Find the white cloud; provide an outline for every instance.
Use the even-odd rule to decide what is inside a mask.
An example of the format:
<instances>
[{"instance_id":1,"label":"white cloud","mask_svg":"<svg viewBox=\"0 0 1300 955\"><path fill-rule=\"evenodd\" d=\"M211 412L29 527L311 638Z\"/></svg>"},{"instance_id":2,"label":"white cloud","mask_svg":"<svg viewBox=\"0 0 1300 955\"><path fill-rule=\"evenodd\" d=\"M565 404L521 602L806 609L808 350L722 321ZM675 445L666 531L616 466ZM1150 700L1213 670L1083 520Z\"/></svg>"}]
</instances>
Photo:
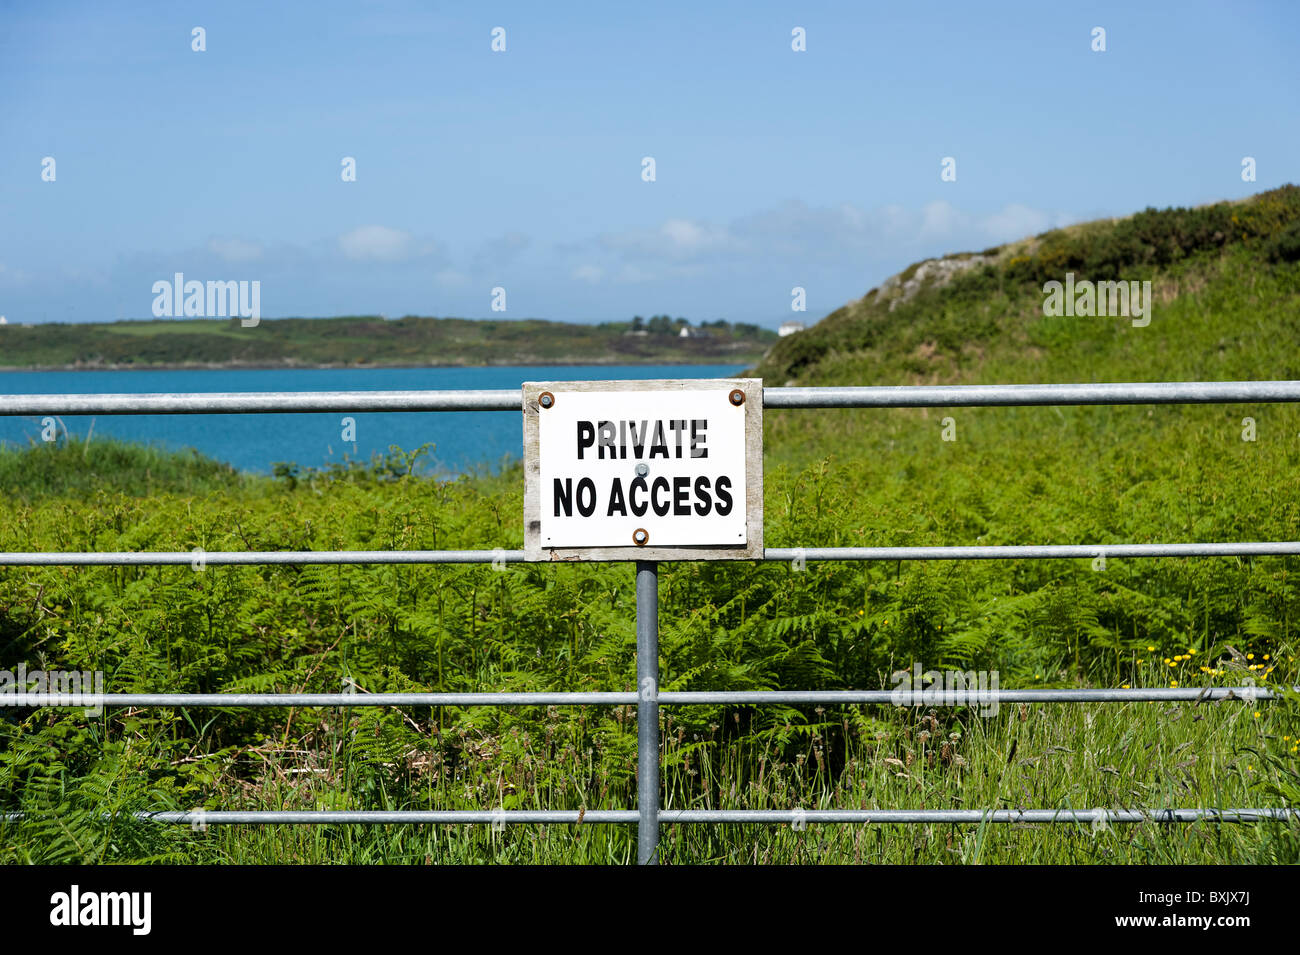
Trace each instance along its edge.
<instances>
[{"instance_id":1,"label":"white cloud","mask_svg":"<svg viewBox=\"0 0 1300 955\"><path fill-rule=\"evenodd\" d=\"M752 283L753 279L783 273L819 275L826 278L892 273L910 262L954 252L977 251L1071 222L1069 216L1013 202L991 211L968 211L942 199L909 208L895 203L868 209L848 202L817 206L793 199L726 222L679 216L666 218L656 225L598 234L584 242L554 246L551 251L561 257L572 280L611 288L620 285L670 285L681 288L703 281L720 285Z\"/></svg>"},{"instance_id":2,"label":"white cloud","mask_svg":"<svg viewBox=\"0 0 1300 955\"><path fill-rule=\"evenodd\" d=\"M514 260L517 256L531 245L531 238L523 233L511 232L484 243L478 254L478 258L487 260L498 265L504 262Z\"/></svg>"},{"instance_id":3,"label":"white cloud","mask_svg":"<svg viewBox=\"0 0 1300 955\"><path fill-rule=\"evenodd\" d=\"M999 244L1024 238L1067 225L1074 221L1072 217L1060 213L1052 214L1016 203L1012 203L982 220L983 227L990 237Z\"/></svg>"},{"instance_id":4,"label":"white cloud","mask_svg":"<svg viewBox=\"0 0 1300 955\"><path fill-rule=\"evenodd\" d=\"M338 242L340 249L347 258L358 261L371 261L398 262L408 258L413 254L414 239L411 234L401 230L379 225L364 225L340 236Z\"/></svg>"},{"instance_id":5,"label":"white cloud","mask_svg":"<svg viewBox=\"0 0 1300 955\"><path fill-rule=\"evenodd\" d=\"M705 223L698 223L685 219L676 218L667 220L660 229L662 236L670 243L674 251L689 254L726 245L732 240L725 228L718 228Z\"/></svg>"},{"instance_id":6,"label":"white cloud","mask_svg":"<svg viewBox=\"0 0 1300 955\"><path fill-rule=\"evenodd\" d=\"M11 268L0 262L0 286L4 286L15 287L25 283L28 278L28 274L22 271Z\"/></svg>"},{"instance_id":7,"label":"white cloud","mask_svg":"<svg viewBox=\"0 0 1300 955\"><path fill-rule=\"evenodd\" d=\"M632 264L624 265L615 277L616 281L620 283L637 284L653 281L661 276Z\"/></svg>"},{"instance_id":8,"label":"white cloud","mask_svg":"<svg viewBox=\"0 0 1300 955\"><path fill-rule=\"evenodd\" d=\"M214 237L208 241L208 250L226 262L241 262L254 260L260 258L264 248L258 243L245 241L237 238L226 238Z\"/></svg>"},{"instance_id":9,"label":"white cloud","mask_svg":"<svg viewBox=\"0 0 1300 955\"><path fill-rule=\"evenodd\" d=\"M946 238L954 236L969 228L969 220L947 201L937 200L926 204L922 209L917 234L918 238Z\"/></svg>"},{"instance_id":10,"label":"white cloud","mask_svg":"<svg viewBox=\"0 0 1300 955\"><path fill-rule=\"evenodd\" d=\"M738 248L761 254L775 252L797 257L892 256L900 251L906 254L930 254L983 249L992 242L1001 243L1070 223L1071 217L1014 203L988 214L968 214L946 200L934 200L917 211L894 204L868 211L845 202L831 207L811 207L795 200L735 222L728 228Z\"/></svg>"},{"instance_id":11,"label":"white cloud","mask_svg":"<svg viewBox=\"0 0 1300 955\"><path fill-rule=\"evenodd\" d=\"M1067 215L1034 208L1018 203L1010 203L991 213L980 215L964 213L945 200L928 203L922 210L918 235L925 239L941 239L950 241L955 246L944 251L966 251L961 246L1000 244L1024 238L1069 224L1075 220ZM907 232L906 215L900 221L896 216L895 224Z\"/></svg>"},{"instance_id":12,"label":"white cloud","mask_svg":"<svg viewBox=\"0 0 1300 955\"><path fill-rule=\"evenodd\" d=\"M681 218L671 218L662 223L658 228L633 230L619 233L606 233L597 238L599 245L609 251L658 259L686 259L734 248L736 240L726 228L709 223Z\"/></svg>"},{"instance_id":13,"label":"white cloud","mask_svg":"<svg viewBox=\"0 0 1300 955\"><path fill-rule=\"evenodd\" d=\"M871 256L891 257L899 252L918 255L986 247L991 239L1001 242L1038 232L1069 219L1014 203L986 216L966 213L944 200L935 200L916 210L890 204L870 211L846 202L820 207L793 200L722 224L678 217L665 220L658 227L603 234L595 238L596 248L625 262L647 267L656 262L668 262L679 268L688 263L753 262L807 260L856 262Z\"/></svg>"},{"instance_id":14,"label":"white cloud","mask_svg":"<svg viewBox=\"0 0 1300 955\"><path fill-rule=\"evenodd\" d=\"M446 268L435 273L433 277L434 281L439 285L451 288L462 287L468 284L469 280L468 276L461 272L451 268Z\"/></svg>"}]
</instances>

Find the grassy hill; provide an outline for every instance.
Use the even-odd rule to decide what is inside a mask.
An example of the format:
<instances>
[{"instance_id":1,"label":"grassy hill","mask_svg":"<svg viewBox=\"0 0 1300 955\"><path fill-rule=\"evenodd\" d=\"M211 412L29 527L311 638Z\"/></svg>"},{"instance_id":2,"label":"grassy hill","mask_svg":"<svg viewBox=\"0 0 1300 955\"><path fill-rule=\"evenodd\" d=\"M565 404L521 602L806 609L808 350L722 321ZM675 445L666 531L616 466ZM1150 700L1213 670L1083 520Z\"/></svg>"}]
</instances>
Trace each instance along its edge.
<instances>
[{"instance_id":1,"label":"grassy hill","mask_svg":"<svg viewBox=\"0 0 1300 955\"><path fill-rule=\"evenodd\" d=\"M392 322L376 316L266 320L245 329L237 318L0 326L0 368L114 368L212 366L279 367L306 366L438 366L556 364L721 363L754 361L777 337L775 332L749 324L720 321L692 328L694 335L682 339L679 325L663 320L664 330L633 335L630 322L609 322L593 325L535 320L500 321L408 316Z\"/></svg>"},{"instance_id":2,"label":"grassy hill","mask_svg":"<svg viewBox=\"0 0 1300 955\"><path fill-rule=\"evenodd\" d=\"M625 808L635 800L635 721L629 707L546 711L493 708L365 712L115 712L95 722L72 712L0 715L0 809L28 809L34 821L0 829L0 861L99 859L214 861L625 861L634 855L634 832L613 827L336 829L215 827L208 835L97 819L104 808ZM890 688L890 673L912 666L998 671L1001 686L1189 686L1296 682L1300 559L1276 558L926 562L664 564L660 582L662 686L667 689ZM418 566L0 569L0 660L104 669L110 690L337 690L346 676L367 691L635 688L632 575L628 565ZM1289 405L1215 406L769 411L765 416L765 540L772 546L1300 540L1300 409ZM1300 191L1290 186L1241 203L1142 213L915 266L806 331L780 341L755 370L773 384L874 384L1300 378ZM816 707L664 707L664 805L699 808L1300 806L1300 702L1005 706L987 719L966 708ZM401 457L291 480L238 476L216 466L79 441L0 454L0 551L522 547L522 470L443 482L411 476ZM666 827L664 861L1099 862L1300 862L1300 824L1238 826L1026 827ZM1153 320L1045 317L1043 283L1076 278L1151 280Z\"/></svg>"},{"instance_id":3,"label":"grassy hill","mask_svg":"<svg viewBox=\"0 0 1300 955\"><path fill-rule=\"evenodd\" d=\"M976 253L964 252L918 263L804 331L779 342L754 370L772 383L865 383L1077 381L1202 377L1295 377L1300 370L1300 350L1266 337L1272 331L1296 332L1297 309L1289 264L1300 260L1300 188L1290 185L1246 200L1191 209L1147 210L1127 218L1081 224ZM1140 329L1121 319L1044 317L1044 282L1064 280L1067 272L1091 281L1150 280L1157 299L1154 322Z\"/></svg>"}]
</instances>

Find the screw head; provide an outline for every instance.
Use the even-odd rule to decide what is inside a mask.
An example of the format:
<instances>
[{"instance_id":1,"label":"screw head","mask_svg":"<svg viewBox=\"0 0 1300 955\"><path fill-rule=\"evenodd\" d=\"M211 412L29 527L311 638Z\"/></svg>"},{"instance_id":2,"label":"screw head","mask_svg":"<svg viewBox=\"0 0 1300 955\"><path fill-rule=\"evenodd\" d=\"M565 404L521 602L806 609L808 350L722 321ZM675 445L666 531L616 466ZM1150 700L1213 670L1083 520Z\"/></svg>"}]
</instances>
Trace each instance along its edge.
<instances>
[{"instance_id":1,"label":"screw head","mask_svg":"<svg viewBox=\"0 0 1300 955\"><path fill-rule=\"evenodd\" d=\"M638 546L645 546L648 542L648 532L642 528L637 528L632 535L634 543Z\"/></svg>"},{"instance_id":2,"label":"screw head","mask_svg":"<svg viewBox=\"0 0 1300 955\"><path fill-rule=\"evenodd\" d=\"M745 392L739 389L735 389L730 392L729 399L734 406L739 406L743 404L745 400Z\"/></svg>"},{"instance_id":3,"label":"screw head","mask_svg":"<svg viewBox=\"0 0 1300 955\"><path fill-rule=\"evenodd\" d=\"M538 403L543 408L551 408L555 402L555 398L553 394L549 392L542 392L539 396Z\"/></svg>"},{"instance_id":4,"label":"screw head","mask_svg":"<svg viewBox=\"0 0 1300 955\"><path fill-rule=\"evenodd\" d=\"M644 476L648 475L649 469L648 464L643 462L636 465L635 472L638 476Z\"/></svg>"}]
</instances>

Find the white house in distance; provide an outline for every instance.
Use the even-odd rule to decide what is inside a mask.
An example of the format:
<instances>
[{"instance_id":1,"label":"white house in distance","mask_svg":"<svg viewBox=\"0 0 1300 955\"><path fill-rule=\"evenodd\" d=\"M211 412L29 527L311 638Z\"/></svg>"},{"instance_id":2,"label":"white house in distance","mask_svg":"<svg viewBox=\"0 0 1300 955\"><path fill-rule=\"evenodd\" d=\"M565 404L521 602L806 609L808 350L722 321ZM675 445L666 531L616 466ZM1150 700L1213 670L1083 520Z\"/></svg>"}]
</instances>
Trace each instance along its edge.
<instances>
[{"instance_id":1,"label":"white house in distance","mask_svg":"<svg viewBox=\"0 0 1300 955\"><path fill-rule=\"evenodd\" d=\"M786 337L806 329L804 323L797 321L787 321L780 326L777 333L781 337Z\"/></svg>"}]
</instances>

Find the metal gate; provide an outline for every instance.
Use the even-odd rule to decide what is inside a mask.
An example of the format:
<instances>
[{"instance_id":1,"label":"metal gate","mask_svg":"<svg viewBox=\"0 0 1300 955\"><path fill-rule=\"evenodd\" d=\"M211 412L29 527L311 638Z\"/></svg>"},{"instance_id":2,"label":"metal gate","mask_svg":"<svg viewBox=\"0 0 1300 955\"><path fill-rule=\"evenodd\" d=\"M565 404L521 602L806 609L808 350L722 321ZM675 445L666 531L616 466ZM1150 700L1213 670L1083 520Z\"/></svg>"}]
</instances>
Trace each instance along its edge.
<instances>
[{"instance_id":1,"label":"metal gate","mask_svg":"<svg viewBox=\"0 0 1300 955\"><path fill-rule=\"evenodd\" d=\"M659 692L657 562L636 561L637 692L427 693L377 694L26 694L24 706L288 707L635 705L638 725L638 806L628 810L354 811L235 811L139 812L138 817L165 824L637 824L639 862L657 863L659 826L665 823L1093 823L1185 823L1200 820L1239 823L1300 817L1297 808L1094 810L1046 809L1004 810L665 810L660 808L659 706L718 704L891 704L893 690ZM884 408L1300 402L1300 381L1250 381L967 386L765 387L764 406L769 409ZM210 414L214 413L522 411L517 390L474 391L15 395L0 396L0 415ZM862 561L1267 556L1300 555L1300 540L1229 543L1186 542L1158 544L766 548L765 561ZM204 552L208 565L512 563L524 561L524 551L264 551ZM1274 694L1264 688L1137 688L986 690L990 703L1269 700ZM0 566L190 565L195 556L189 552L0 552Z\"/></svg>"}]
</instances>

